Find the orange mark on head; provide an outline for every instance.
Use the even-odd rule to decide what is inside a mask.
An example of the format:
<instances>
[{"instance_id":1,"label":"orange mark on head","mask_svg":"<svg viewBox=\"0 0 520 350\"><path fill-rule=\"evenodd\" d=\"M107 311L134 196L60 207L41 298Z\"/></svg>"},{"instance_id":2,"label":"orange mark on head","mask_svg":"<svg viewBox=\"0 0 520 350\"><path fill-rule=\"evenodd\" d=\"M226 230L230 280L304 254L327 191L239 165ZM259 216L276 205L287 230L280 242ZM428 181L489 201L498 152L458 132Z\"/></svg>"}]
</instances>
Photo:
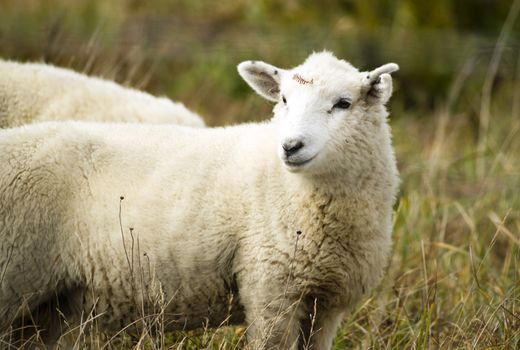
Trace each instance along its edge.
<instances>
[{"instance_id":1,"label":"orange mark on head","mask_svg":"<svg viewBox=\"0 0 520 350\"><path fill-rule=\"evenodd\" d=\"M304 85L309 84L313 84L313 79L309 80L311 81L303 79L299 74L294 74L293 76L293 80L297 81L300 84Z\"/></svg>"}]
</instances>

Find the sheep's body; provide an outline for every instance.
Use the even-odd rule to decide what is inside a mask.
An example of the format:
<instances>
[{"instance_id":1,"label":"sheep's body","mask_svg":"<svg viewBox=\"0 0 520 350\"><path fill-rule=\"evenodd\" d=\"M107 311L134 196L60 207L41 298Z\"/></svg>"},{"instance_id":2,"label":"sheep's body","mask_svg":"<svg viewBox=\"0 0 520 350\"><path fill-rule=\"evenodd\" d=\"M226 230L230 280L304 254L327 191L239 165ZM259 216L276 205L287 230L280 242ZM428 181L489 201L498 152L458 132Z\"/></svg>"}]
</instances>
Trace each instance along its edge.
<instances>
[{"instance_id":1,"label":"sheep's body","mask_svg":"<svg viewBox=\"0 0 520 350\"><path fill-rule=\"evenodd\" d=\"M379 282L384 272L391 244L391 212L398 180L384 106L369 107L378 118L362 120L351 129L339 166L342 176L327 174L300 174L288 172L276 156L276 122L212 129L197 129L174 126L95 124L82 122L46 123L0 131L0 275L2 279L0 298L0 329L4 329L17 316L24 299L32 309L56 294L66 294L71 305L67 305L69 321L80 311L87 315L93 307L100 316L97 320L102 328L119 330L153 307L153 295L163 296L168 328L187 329L223 323L248 323L248 338L254 349L295 348L308 340L314 349L328 349L344 311ZM119 196L123 198L119 221ZM355 109L356 118L364 117Z\"/></svg>"},{"instance_id":2,"label":"sheep's body","mask_svg":"<svg viewBox=\"0 0 520 350\"><path fill-rule=\"evenodd\" d=\"M77 73L70 70L39 63L20 63L0 60L0 127L11 127L34 122L53 120L78 120L112 122L127 122L172 123L181 125L201 127L205 125L200 117L186 108L182 103L176 103L164 97L157 97L129 88L125 88L113 82Z\"/></svg>"}]
</instances>

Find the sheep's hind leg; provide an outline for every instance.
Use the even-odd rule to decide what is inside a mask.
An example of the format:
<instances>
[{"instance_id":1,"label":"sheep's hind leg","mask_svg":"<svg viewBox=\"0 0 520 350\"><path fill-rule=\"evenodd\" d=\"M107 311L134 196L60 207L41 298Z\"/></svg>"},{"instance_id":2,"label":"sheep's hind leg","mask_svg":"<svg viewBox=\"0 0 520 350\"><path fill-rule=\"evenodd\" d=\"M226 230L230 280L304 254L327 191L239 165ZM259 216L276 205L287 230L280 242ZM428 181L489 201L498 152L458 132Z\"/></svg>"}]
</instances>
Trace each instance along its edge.
<instances>
[{"instance_id":1,"label":"sheep's hind leg","mask_svg":"<svg viewBox=\"0 0 520 350\"><path fill-rule=\"evenodd\" d=\"M72 332L79 323L82 293L80 289L73 287L51 295L45 302L33 307L12 323L14 331L11 338L14 344L23 345L24 348L55 348L59 342L61 348L71 348L74 343L62 337L63 334L73 334L78 332Z\"/></svg>"}]
</instances>

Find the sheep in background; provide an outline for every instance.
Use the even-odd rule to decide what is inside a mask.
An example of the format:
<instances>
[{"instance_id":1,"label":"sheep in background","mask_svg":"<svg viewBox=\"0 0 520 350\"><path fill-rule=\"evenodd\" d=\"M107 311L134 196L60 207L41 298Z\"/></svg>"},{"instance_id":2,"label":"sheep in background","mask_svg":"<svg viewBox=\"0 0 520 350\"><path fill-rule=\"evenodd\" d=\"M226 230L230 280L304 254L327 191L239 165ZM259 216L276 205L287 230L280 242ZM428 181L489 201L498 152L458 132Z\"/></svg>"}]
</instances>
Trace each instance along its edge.
<instances>
[{"instance_id":1,"label":"sheep in background","mask_svg":"<svg viewBox=\"0 0 520 350\"><path fill-rule=\"evenodd\" d=\"M390 63L370 72L362 72L327 52L311 55L303 64L287 71L261 62L242 62L238 67L239 73L259 94L276 103L272 122L213 128L72 122L38 124L0 131L0 277L0 330L5 330L24 308L32 310L58 295L62 314L71 325L93 309L99 329L118 330L138 319L147 320L139 311L151 309L147 281L156 280L164 305L165 329L188 329L246 322L248 341L252 349L328 349L345 312L380 282L387 265L391 246L392 208L399 183L385 107L393 89L390 74L398 67ZM121 221L118 217L120 195L122 199Z\"/></svg>"},{"instance_id":2,"label":"sheep in background","mask_svg":"<svg viewBox=\"0 0 520 350\"><path fill-rule=\"evenodd\" d=\"M168 123L198 127L204 126L203 120L196 114L190 111L181 103L176 103L164 97L155 97L147 93L133 89L123 87L113 82L99 78L91 77L66 69L39 63L22 63L0 60L0 128L11 127L29 123L51 120L79 120L113 122L129 122Z\"/></svg>"}]
</instances>

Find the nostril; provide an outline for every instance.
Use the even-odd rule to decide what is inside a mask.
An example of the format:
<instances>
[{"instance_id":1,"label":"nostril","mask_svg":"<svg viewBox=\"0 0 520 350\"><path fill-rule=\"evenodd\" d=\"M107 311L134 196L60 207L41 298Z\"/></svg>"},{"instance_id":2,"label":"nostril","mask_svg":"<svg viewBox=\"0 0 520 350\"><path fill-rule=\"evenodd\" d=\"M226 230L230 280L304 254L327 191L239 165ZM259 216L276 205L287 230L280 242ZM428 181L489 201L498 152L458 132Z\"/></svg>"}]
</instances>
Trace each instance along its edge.
<instances>
[{"instance_id":1,"label":"nostril","mask_svg":"<svg viewBox=\"0 0 520 350\"><path fill-rule=\"evenodd\" d=\"M282 144L282 148L283 148L287 156L289 156L295 153L299 150L304 146L303 142L293 140L295 141L292 141L286 142Z\"/></svg>"}]
</instances>

